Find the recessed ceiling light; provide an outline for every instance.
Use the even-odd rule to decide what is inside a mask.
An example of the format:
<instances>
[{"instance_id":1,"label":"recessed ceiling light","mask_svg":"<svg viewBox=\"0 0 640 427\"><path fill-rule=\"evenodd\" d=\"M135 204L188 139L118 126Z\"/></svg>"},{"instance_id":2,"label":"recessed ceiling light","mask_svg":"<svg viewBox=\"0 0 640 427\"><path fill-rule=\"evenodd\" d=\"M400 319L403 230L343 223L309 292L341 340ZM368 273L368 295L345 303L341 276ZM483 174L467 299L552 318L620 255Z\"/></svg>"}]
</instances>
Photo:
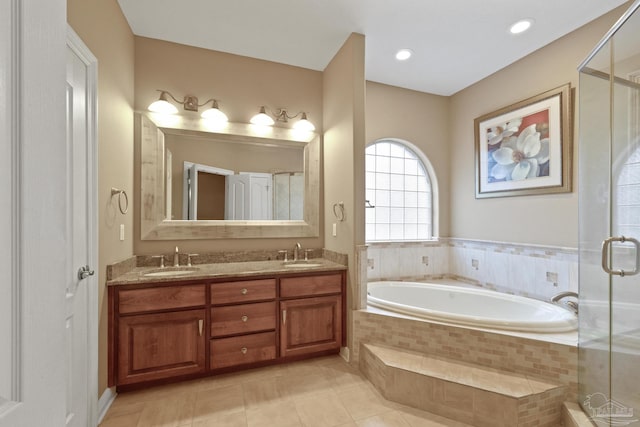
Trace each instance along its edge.
<instances>
[{"instance_id":1,"label":"recessed ceiling light","mask_svg":"<svg viewBox=\"0 0 640 427\"><path fill-rule=\"evenodd\" d=\"M513 34L518 34L522 33L526 31L531 27L533 23L533 19L528 19L528 18L515 22L510 28L510 32Z\"/></svg>"},{"instance_id":2,"label":"recessed ceiling light","mask_svg":"<svg viewBox=\"0 0 640 427\"><path fill-rule=\"evenodd\" d=\"M395 56L397 60L402 61L409 59L412 55L413 51L409 49L399 49Z\"/></svg>"}]
</instances>

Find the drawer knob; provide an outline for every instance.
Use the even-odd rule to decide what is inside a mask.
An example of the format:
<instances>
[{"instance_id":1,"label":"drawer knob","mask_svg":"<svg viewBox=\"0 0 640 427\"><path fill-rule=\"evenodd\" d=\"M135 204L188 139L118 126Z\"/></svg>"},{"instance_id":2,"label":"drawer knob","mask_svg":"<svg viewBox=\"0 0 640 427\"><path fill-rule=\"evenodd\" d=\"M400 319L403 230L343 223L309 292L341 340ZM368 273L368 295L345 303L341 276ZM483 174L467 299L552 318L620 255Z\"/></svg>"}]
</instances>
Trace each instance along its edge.
<instances>
[{"instance_id":1,"label":"drawer knob","mask_svg":"<svg viewBox=\"0 0 640 427\"><path fill-rule=\"evenodd\" d=\"M248 320L248 316L244 315L241 317L241 319L243 322L247 322Z\"/></svg>"},{"instance_id":2,"label":"drawer knob","mask_svg":"<svg viewBox=\"0 0 640 427\"><path fill-rule=\"evenodd\" d=\"M246 354L247 353L247 349L248 348L245 347L241 348L241 352L242 354Z\"/></svg>"},{"instance_id":3,"label":"drawer knob","mask_svg":"<svg viewBox=\"0 0 640 427\"><path fill-rule=\"evenodd\" d=\"M246 295L248 291L246 290L248 289L244 288L241 290L241 294L244 295Z\"/></svg>"}]
</instances>

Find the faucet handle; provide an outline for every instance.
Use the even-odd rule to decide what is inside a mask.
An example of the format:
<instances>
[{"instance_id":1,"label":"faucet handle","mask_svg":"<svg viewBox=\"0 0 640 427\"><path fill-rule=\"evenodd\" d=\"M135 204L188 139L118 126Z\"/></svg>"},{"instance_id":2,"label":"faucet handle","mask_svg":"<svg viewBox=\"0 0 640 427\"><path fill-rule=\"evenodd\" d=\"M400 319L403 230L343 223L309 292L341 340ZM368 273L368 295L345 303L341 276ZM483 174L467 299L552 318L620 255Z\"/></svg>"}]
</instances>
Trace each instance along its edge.
<instances>
[{"instance_id":1,"label":"faucet handle","mask_svg":"<svg viewBox=\"0 0 640 427\"><path fill-rule=\"evenodd\" d=\"M309 258L307 257L310 255L308 254L313 252L313 249L305 249L304 252L304 260L307 261L308 261Z\"/></svg>"},{"instance_id":2,"label":"faucet handle","mask_svg":"<svg viewBox=\"0 0 640 427\"><path fill-rule=\"evenodd\" d=\"M164 255L156 255L158 256L153 256L150 258L154 259L159 258L160 260L160 268L164 268L165 267L164 262Z\"/></svg>"},{"instance_id":3,"label":"faucet handle","mask_svg":"<svg viewBox=\"0 0 640 427\"><path fill-rule=\"evenodd\" d=\"M288 251L286 250L279 250L278 252L279 254L283 254L283 260L284 262L288 262Z\"/></svg>"},{"instance_id":4,"label":"faucet handle","mask_svg":"<svg viewBox=\"0 0 640 427\"><path fill-rule=\"evenodd\" d=\"M193 253L189 253L191 254L187 254L187 267L191 267L192 266L191 259L193 257L199 256L199 254Z\"/></svg>"}]
</instances>

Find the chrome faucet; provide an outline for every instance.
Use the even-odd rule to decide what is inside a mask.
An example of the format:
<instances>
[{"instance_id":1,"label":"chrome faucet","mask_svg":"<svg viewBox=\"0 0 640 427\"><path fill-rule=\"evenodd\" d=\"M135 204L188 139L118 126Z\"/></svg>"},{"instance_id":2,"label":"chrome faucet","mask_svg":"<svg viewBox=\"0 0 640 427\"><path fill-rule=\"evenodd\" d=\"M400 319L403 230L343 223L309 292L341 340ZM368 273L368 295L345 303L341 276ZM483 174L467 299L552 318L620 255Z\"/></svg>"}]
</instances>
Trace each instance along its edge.
<instances>
[{"instance_id":1,"label":"chrome faucet","mask_svg":"<svg viewBox=\"0 0 640 427\"><path fill-rule=\"evenodd\" d=\"M294 257L293 261L295 262L298 261L299 257L299 251L303 250L302 249L301 244L298 242L297 242L294 247Z\"/></svg>"},{"instance_id":2,"label":"chrome faucet","mask_svg":"<svg viewBox=\"0 0 640 427\"><path fill-rule=\"evenodd\" d=\"M178 246L176 246L173 260L173 266L175 267L179 267L179 251Z\"/></svg>"},{"instance_id":3,"label":"chrome faucet","mask_svg":"<svg viewBox=\"0 0 640 427\"><path fill-rule=\"evenodd\" d=\"M553 296L550 300L553 303L559 303L563 298L572 297L577 299L579 297L576 292L568 291L564 291L566 292L561 292ZM578 312L578 303L575 301L567 301L563 303L577 314Z\"/></svg>"}]
</instances>

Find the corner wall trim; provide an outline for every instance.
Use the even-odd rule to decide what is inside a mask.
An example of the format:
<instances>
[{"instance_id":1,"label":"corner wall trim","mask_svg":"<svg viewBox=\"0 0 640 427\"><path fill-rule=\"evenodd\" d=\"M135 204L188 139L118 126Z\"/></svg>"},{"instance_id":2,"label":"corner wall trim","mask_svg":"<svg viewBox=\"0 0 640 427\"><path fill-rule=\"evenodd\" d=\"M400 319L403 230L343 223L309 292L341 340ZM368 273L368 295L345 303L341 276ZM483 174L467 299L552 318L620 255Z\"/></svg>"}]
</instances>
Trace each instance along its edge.
<instances>
[{"instance_id":1,"label":"corner wall trim","mask_svg":"<svg viewBox=\"0 0 640 427\"><path fill-rule=\"evenodd\" d=\"M98 401L98 424L102 423L103 420L108 410L118 394L115 392L115 388L107 388L100 397Z\"/></svg>"}]
</instances>

